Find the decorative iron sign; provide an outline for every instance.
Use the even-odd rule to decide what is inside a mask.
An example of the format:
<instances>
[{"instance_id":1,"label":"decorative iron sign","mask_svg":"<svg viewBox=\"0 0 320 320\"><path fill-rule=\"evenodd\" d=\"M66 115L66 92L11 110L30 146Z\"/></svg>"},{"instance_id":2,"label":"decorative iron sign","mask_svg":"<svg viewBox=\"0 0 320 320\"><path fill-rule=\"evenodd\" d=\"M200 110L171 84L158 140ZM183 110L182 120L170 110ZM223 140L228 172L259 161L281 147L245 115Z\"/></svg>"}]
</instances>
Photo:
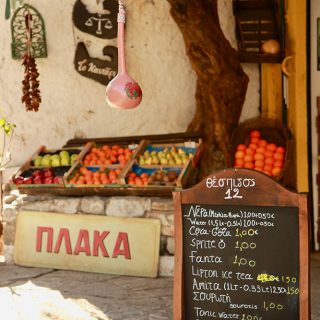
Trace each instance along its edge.
<instances>
[{"instance_id":1,"label":"decorative iron sign","mask_svg":"<svg viewBox=\"0 0 320 320\"><path fill-rule=\"evenodd\" d=\"M79 42L77 46L75 55L74 64L75 68L77 72L84 76L99 82L104 85L108 83L116 76L117 72L117 68L118 52L116 47L112 46L107 46L103 48L103 55L108 56L109 60L104 60L90 57L85 45L83 42Z\"/></svg>"},{"instance_id":2,"label":"decorative iron sign","mask_svg":"<svg viewBox=\"0 0 320 320\"><path fill-rule=\"evenodd\" d=\"M103 14L96 12L93 13L89 11L85 5L82 0L77 0L74 6L73 13L73 17L74 25L81 31L100 38L105 39L112 39L117 37L117 24L118 0L103 0L103 9L109 13Z\"/></svg>"},{"instance_id":3,"label":"decorative iron sign","mask_svg":"<svg viewBox=\"0 0 320 320\"><path fill-rule=\"evenodd\" d=\"M11 47L12 51L12 59L22 59L27 50L27 38L26 19L26 15L30 14L32 18L31 21L31 27L32 31L31 38L32 45L31 50L31 56L34 58L42 58L47 57L47 51L45 29L44 21L42 17L38 11L33 7L29 5L25 4L21 8L17 9L13 16L11 21L12 43Z\"/></svg>"}]
</instances>

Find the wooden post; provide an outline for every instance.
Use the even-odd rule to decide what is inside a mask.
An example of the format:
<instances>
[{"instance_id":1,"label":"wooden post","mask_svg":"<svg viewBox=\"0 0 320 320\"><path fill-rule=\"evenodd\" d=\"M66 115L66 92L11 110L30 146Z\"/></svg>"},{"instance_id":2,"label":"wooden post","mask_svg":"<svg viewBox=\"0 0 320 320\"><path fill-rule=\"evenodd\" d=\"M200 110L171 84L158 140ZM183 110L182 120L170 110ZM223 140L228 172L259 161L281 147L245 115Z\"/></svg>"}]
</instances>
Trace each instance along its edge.
<instances>
[{"instance_id":1,"label":"wooden post","mask_svg":"<svg viewBox=\"0 0 320 320\"><path fill-rule=\"evenodd\" d=\"M261 99L262 111L261 113L263 117L270 118L282 122L282 94L283 96L282 87L282 79L281 64L272 64L262 63L261 66Z\"/></svg>"},{"instance_id":2,"label":"wooden post","mask_svg":"<svg viewBox=\"0 0 320 320\"><path fill-rule=\"evenodd\" d=\"M288 63L288 67L290 74L288 78L288 94L289 98L288 111L288 125L293 134L295 142L295 168L297 180L296 183L296 188L298 192L308 192L309 188L308 175L308 154L307 131L307 64L307 53L306 46L307 28L306 19L307 15L306 6L306 0L291 0L286 2L286 54L293 57Z\"/></svg>"}]
</instances>

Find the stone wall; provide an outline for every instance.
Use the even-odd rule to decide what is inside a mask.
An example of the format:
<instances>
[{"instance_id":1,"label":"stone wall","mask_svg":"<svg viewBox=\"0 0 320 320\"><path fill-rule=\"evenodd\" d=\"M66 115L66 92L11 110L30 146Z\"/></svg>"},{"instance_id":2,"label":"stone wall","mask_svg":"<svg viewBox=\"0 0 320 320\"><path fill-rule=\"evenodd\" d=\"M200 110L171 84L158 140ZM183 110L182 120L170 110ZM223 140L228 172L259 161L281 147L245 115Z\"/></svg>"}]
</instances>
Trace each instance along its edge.
<instances>
[{"instance_id":1,"label":"stone wall","mask_svg":"<svg viewBox=\"0 0 320 320\"><path fill-rule=\"evenodd\" d=\"M120 217L151 218L161 220L161 235L160 250L159 275L164 276L173 276L174 254L174 219L173 204L172 199L137 197L100 197L96 196L82 197L68 197L40 196L28 196L20 194L15 190L8 195L4 197L3 219L4 225L4 231L3 235L4 241L4 251L6 263L13 263L13 256L16 222L17 216L20 210L54 212L69 214L87 214Z\"/></svg>"}]
</instances>

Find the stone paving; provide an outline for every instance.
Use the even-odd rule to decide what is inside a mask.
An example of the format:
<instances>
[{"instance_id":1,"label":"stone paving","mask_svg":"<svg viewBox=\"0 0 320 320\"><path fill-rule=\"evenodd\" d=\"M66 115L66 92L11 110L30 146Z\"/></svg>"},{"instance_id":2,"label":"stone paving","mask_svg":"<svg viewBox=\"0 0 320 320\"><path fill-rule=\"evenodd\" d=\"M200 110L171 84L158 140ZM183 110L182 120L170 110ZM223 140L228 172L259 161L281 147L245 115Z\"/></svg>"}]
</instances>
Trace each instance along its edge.
<instances>
[{"instance_id":1,"label":"stone paving","mask_svg":"<svg viewBox=\"0 0 320 320\"><path fill-rule=\"evenodd\" d=\"M19 267L14 265L0 265L0 320L7 320L172 320L173 278L162 278L154 279L138 278L58 270ZM311 292L312 320L320 320L320 254L311 254Z\"/></svg>"}]
</instances>

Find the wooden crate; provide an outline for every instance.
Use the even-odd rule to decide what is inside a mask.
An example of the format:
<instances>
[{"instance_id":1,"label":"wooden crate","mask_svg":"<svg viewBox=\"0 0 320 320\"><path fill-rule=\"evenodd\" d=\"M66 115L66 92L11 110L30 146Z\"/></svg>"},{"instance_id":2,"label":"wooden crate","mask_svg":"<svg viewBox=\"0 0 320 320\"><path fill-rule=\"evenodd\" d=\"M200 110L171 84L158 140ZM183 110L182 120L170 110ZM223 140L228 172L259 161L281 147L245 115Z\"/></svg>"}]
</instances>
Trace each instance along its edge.
<instances>
[{"instance_id":1,"label":"wooden crate","mask_svg":"<svg viewBox=\"0 0 320 320\"><path fill-rule=\"evenodd\" d=\"M64 188L64 181L63 176L72 170L73 166L60 166L54 167L34 166L34 161L37 156L42 155L48 154L52 155L64 150L70 152L70 155L74 153L78 154L78 160L75 161L74 165L76 165L91 146L91 143L87 143L86 145L81 148L70 148L52 149L48 149L43 145L38 148L33 154L13 175L9 183L14 187L18 188L19 190L23 190L23 192L27 192L27 189L42 188L44 187L44 183L28 183L18 184L15 182L18 177L22 177L26 178L32 176L36 171L40 171L45 172L45 170L50 168L53 172L55 176L63 177L59 183L55 183L45 184L46 189L57 188L55 187Z\"/></svg>"}]
</instances>

